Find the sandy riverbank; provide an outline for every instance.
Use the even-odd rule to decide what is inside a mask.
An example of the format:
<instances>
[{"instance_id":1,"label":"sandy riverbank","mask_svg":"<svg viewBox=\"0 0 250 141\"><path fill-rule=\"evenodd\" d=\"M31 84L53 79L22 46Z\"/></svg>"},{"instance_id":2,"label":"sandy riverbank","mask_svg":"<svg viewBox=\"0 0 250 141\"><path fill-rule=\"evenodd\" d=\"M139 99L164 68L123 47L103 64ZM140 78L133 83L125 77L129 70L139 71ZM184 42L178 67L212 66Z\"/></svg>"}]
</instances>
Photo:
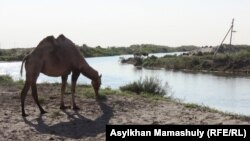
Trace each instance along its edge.
<instances>
[{"instance_id":1,"label":"sandy riverbank","mask_svg":"<svg viewBox=\"0 0 250 141\"><path fill-rule=\"evenodd\" d=\"M68 109L63 111L59 109L60 103L60 85L50 84L40 84L38 87L38 93L40 97L41 104L48 113L41 116L38 109L29 93L26 100L26 112L30 115L26 118L21 117L20 104L20 99L19 94L23 85L10 85L0 86L0 140L83 140L105 140L105 125L108 124L250 124L250 118L246 117L244 118L225 114L204 108L194 106L190 106L176 102L172 100L155 100L151 98L134 95L107 94L105 98L97 101L96 99L77 95L77 105L81 108L78 112ZM66 105L70 105L70 95L65 95L65 101ZM91 91L91 88L85 88L89 91Z\"/></svg>"}]
</instances>

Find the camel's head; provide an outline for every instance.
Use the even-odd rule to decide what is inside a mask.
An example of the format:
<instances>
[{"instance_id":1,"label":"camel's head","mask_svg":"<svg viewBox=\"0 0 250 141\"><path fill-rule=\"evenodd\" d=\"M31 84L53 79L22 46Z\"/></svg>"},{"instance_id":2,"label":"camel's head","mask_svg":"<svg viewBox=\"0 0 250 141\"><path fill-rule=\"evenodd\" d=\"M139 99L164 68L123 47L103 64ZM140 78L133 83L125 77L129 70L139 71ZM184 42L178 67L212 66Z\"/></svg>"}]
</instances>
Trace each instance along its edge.
<instances>
[{"instance_id":1,"label":"camel's head","mask_svg":"<svg viewBox=\"0 0 250 141\"><path fill-rule=\"evenodd\" d=\"M101 79L102 75L100 75L97 80L92 80L92 82L91 83L94 89L96 96L99 96L99 92L98 94L99 90L99 89L101 85Z\"/></svg>"}]
</instances>

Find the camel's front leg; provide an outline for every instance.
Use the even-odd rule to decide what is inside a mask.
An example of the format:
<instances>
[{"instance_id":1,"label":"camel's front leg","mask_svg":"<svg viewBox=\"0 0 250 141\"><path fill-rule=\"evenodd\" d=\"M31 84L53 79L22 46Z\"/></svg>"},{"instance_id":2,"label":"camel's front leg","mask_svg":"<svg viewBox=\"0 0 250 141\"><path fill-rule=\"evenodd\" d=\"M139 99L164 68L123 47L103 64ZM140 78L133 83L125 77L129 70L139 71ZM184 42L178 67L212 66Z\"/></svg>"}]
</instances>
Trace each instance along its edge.
<instances>
[{"instance_id":1,"label":"camel's front leg","mask_svg":"<svg viewBox=\"0 0 250 141\"><path fill-rule=\"evenodd\" d=\"M72 97L72 105L74 110L79 110L79 108L80 107L76 106L75 99L75 92L76 82L80 74L80 72L76 71L75 70L72 74L72 85L71 89Z\"/></svg>"},{"instance_id":2,"label":"camel's front leg","mask_svg":"<svg viewBox=\"0 0 250 141\"><path fill-rule=\"evenodd\" d=\"M61 100L60 109L66 109L65 105L64 104L64 96L67 83L67 81L68 75L65 75L61 77L62 79L61 93Z\"/></svg>"}]
</instances>

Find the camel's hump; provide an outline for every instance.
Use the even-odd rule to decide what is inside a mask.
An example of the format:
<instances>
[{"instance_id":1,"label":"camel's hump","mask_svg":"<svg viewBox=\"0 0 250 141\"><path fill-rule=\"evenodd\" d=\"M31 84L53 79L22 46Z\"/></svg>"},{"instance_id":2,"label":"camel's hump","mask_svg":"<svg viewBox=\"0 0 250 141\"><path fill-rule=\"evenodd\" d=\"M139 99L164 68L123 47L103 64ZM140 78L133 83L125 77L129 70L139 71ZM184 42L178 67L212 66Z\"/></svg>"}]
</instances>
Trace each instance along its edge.
<instances>
[{"instance_id":1,"label":"camel's hump","mask_svg":"<svg viewBox=\"0 0 250 141\"><path fill-rule=\"evenodd\" d=\"M52 36L48 36L43 40L47 41L52 42L55 40L54 36L50 35Z\"/></svg>"},{"instance_id":2,"label":"camel's hump","mask_svg":"<svg viewBox=\"0 0 250 141\"><path fill-rule=\"evenodd\" d=\"M41 40L39 44L46 42L50 42L50 43L54 44L55 40L54 36L50 35L52 36L49 36L45 37L42 41Z\"/></svg>"},{"instance_id":3,"label":"camel's hump","mask_svg":"<svg viewBox=\"0 0 250 141\"><path fill-rule=\"evenodd\" d=\"M67 38L62 34L61 34L56 38L59 39L65 40Z\"/></svg>"}]
</instances>

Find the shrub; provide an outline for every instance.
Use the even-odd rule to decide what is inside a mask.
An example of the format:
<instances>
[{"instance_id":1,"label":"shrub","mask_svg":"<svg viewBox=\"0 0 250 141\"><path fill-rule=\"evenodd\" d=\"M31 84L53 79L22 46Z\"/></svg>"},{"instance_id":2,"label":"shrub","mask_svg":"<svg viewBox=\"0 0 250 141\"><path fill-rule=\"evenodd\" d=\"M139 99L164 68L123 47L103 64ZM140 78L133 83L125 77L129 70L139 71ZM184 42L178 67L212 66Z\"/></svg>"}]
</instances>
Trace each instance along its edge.
<instances>
[{"instance_id":1,"label":"shrub","mask_svg":"<svg viewBox=\"0 0 250 141\"><path fill-rule=\"evenodd\" d=\"M196 57L195 57L191 59L191 64L189 64L193 67L200 64L200 59Z\"/></svg>"},{"instance_id":2,"label":"shrub","mask_svg":"<svg viewBox=\"0 0 250 141\"><path fill-rule=\"evenodd\" d=\"M149 59L156 60L157 58L159 58L153 55L149 57L151 58Z\"/></svg>"},{"instance_id":3,"label":"shrub","mask_svg":"<svg viewBox=\"0 0 250 141\"><path fill-rule=\"evenodd\" d=\"M140 78L139 80L128 84L124 86L121 86L120 89L122 91L129 91L134 92L138 94L142 93L146 93L150 94L163 96L167 94L167 92L168 84L166 83L164 87L161 84L161 82L158 78L154 77L145 77L144 79Z\"/></svg>"},{"instance_id":4,"label":"shrub","mask_svg":"<svg viewBox=\"0 0 250 141\"><path fill-rule=\"evenodd\" d=\"M124 57L120 57L119 60L119 62L124 63L126 63L126 59Z\"/></svg>"},{"instance_id":5,"label":"shrub","mask_svg":"<svg viewBox=\"0 0 250 141\"><path fill-rule=\"evenodd\" d=\"M234 60L239 60L246 59L250 58L250 52L246 51L241 51L237 53L232 55Z\"/></svg>"},{"instance_id":6,"label":"shrub","mask_svg":"<svg viewBox=\"0 0 250 141\"><path fill-rule=\"evenodd\" d=\"M197 56L203 56L203 54L200 50L197 54Z\"/></svg>"},{"instance_id":7,"label":"shrub","mask_svg":"<svg viewBox=\"0 0 250 141\"><path fill-rule=\"evenodd\" d=\"M12 80L11 76L7 75L0 75L0 84L10 84L14 83L13 78Z\"/></svg>"},{"instance_id":8,"label":"shrub","mask_svg":"<svg viewBox=\"0 0 250 141\"><path fill-rule=\"evenodd\" d=\"M227 62L233 59L232 58L232 57L227 54L219 54L214 57L214 62Z\"/></svg>"},{"instance_id":9,"label":"shrub","mask_svg":"<svg viewBox=\"0 0 250 141\"><path fill-rule=\"evenodd\" d=\"M141 66L143 62L143 58L139 57L136 57L134 58L135 62L134 66Z\"/></svg>"}]
</instances>

